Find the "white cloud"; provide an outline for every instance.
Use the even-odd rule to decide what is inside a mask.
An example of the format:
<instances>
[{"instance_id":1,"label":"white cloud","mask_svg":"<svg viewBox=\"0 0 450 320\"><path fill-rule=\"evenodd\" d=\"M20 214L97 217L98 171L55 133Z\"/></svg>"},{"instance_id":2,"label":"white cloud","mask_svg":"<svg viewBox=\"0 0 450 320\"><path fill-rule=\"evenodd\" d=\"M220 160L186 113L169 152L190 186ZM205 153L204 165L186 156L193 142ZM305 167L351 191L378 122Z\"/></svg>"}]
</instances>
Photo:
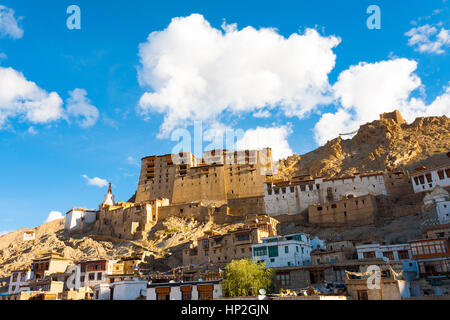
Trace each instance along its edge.
<instances>
[{"instance_id":1,"label":"white cloud","mask_svg":"<svg viewBox=\"0 0 450 320\"><path fill-rule=\"evenodd\" d=\"M108 184L107 180L96 177L92 178L89 178L87 175L83 174L82 177L86 179L88 184L93 186L100 187L100 188L103 187L107 186Z\"/></svg>"},{"instance_id":2,"label":"white cloud","mask_svg":"<svg viewBox=\"0 0 450 320\"><path fill-rule=\"evenodd\" d=\"M14 15L14 10L4 6L0 4L0 37L9 37L13 39L17 39L22 38L24 33L23 29L19 26L17 21Z\"/></svg>"},{"instance_id":3,"label":"white cloud","mask_svg":"<svg viewBox=\"0 0 450 320\"><path fill-rule=\"evenodd\" d=\"M40 88L33 82L27 80L23 74L11 68L6 68L0 67L0 127L5 125L7 119L19 117L27 121L34 123L46 123L57 120L63 117L64 113L62 106L63 102L59 95L55 92L48 93L44 90Z\"/></svg>"},{"instance_id":4,"label":"white cloud","mask_svg":"<svg viewBox=\"0 0 450 320\"><path fill-rule=\"evenodd\" d=\"M450 37L449 30L442 27L438 33L438 27L427 24L422 26L421 26L410 29L410 30L404 34L409 37L408 45L414 46L416 51L423 53L428 53L441 54L445 53L445 48L450 45Z\"/></svg>"},{"instance_id":5,"label":"white cloud","mask_svg":"<svg viewBox=\"0 0 450 320\"><path fill-rule=\"evenodd\" d=\"M38 133L33 126L30 126L27 131L28 133L32 135L36 135Z\"/></svg>"},{"instance_id":6,"label":"white cloud","mask_svg":"<svg viewBox=\"0 0 450 320\"><path fill-rule=\"evenodd\" d=\"M48 92L41 88L34 82L27 80L22 73L10 67L6 68L0 66L0 129L6 126L8 120L17 119L24 122L29 122L35 124L44 124L63 119L67 120L71 117L76 118L79 125L84 128L92 126L96 123L99 116L99 112L97 108L89 103L86 90L78 88L68 92L70 96L67 100L67 111L63 107L63 102L60 96L55 92Z\"/></svg>"},{"instance_id":7,"label":"white cloud","mask_svg":"<svg viewBox=\"0 0 450 320\"><path fill-rule=\"evenodd\" d=\"M131 156L130 156L126 158L128 159L127 160L128 164L133 165L139 166L139 164L138 160Z\"/></svg>"},{"instance_id":8,"label":"white cloud","mask_svg":"<svg viewBox=\"0 0 450 320\"><path fill-rule=\"evenodd\" d=\"M264 109L260 110L256 111L258 112L253 113L253 117L258 118L269 118L271 115L270 111L266 110L262 110Z\"/></svg>"},{"instance_id":9,"label":"white cloud","mask_svg":"<svg viewBox=\"0 0 450 320\"><path fill-rule=\"evenodd\" d=\"M233 113L257 111L261 109L270 109L280 106L286 115L303 117L318 105L330 102L328 74L334 67L336 57L332 49L338 45L341 40L333 36L323 37L315 29L308 29L302 34L293 34L287 38L280 35L275 29L265 28L257 29L249 27L239 30L235 24L221 26L224 31L213 28L200 14L193 14L187 17L174 18L168 27L162 31L152 32L145 43L140 44L139 49L141 65L138 71L138 78L141 85L153 89L143 94L140 100L140 112L147 117L152 112L165 113L165 119L160 130L160 137L167 137L173 129L189 120L211 120L225 111Z\"/></svg>"},{"instance_id":10,"label":"white cloud","mask_svg":"<svg viewBox=\"0 0 450 320\"><path fill-rule=\"evenodd\" d=\"M372 63L361 63L342 72L333 87L335 98L340 104L336 112L323 114L315 126L315 140L321 145L332 139L336 138L340 133L348 133L358 129L360 125L378 119L380 114L398 109L409 123L419 116L444 115L450 116L450 88L428 105L420 98L412 98L411 93L418 89L423 89L420 78L414 73L418 65L415 61L402 58Z\"/></svg>"},{"instance_id":11,"label":"white cloud","mask_svg":"<svg viewBox=\"0 0 450 320\"><path fill-rule=\"evenodd\" d=\"M57 211L51 211L48 216L45 222L46 223L56 220L63 219L64 217L62 213Z\"/></svg>"},{"instance_id":12,"label":"white cloud","mask_svg":"<svg viewBox=\"0 0 450 320\"><path fill-rule=\"evenodd\" d=\"M97 121L99 116L99 112L97 108L91 104L89 99L87 97L87 92L83 89L77 88L72 91L68 91L70 96L66 101L67 107L67 112L69 116L76 117L79 125L83 128L87 128L93 126Z\"/></svg>"},{"instance_id":13,"label":"white cloud","mask_svg":"<svg viewBox=\"0 0 450 320\"><path fill-rule=\"evenodd\" d=\"M0 231L0 236L2 236L7 234L13 231L9 231L5 230L7 231Z\"/></svg>"},{"instance_id":14,"label":"white cloud","mask_svg":"<svg viewBox=\"0 0 450 320\"><path fill-rule=\"evenodd\" d=\"M287 140L288 136L293 132L289 125L284 126L276 127L258 127L255 129L250 129L246 131L241 139L237 141L236 146L236 150L251 149L259 149L268 147L272 148L272 154L274 160L278 160L289 156L293 154L293 152L289 145Z\"/></svg>"}]
</instances>

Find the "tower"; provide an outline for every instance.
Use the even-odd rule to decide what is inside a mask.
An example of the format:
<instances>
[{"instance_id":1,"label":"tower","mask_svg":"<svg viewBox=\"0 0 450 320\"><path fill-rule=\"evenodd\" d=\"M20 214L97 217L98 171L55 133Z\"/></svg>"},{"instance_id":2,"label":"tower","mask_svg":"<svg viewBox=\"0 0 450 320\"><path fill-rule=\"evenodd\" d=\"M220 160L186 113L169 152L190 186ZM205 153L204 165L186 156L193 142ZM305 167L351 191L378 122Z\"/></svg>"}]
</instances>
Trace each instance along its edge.
<instances>
[{"instance_id":1,"label":"tower","mask_svg":"<svg viewBox=\"0 0 450 320\"><path fill-rule=\"evenodd\" d=\"M111 182L109 182L109 184L108 193L105 195L104 200L101 206L103 207L108 206L113 206L114 204L114 197L112 193L111 184Z\"/></svg>"}]
</instances>

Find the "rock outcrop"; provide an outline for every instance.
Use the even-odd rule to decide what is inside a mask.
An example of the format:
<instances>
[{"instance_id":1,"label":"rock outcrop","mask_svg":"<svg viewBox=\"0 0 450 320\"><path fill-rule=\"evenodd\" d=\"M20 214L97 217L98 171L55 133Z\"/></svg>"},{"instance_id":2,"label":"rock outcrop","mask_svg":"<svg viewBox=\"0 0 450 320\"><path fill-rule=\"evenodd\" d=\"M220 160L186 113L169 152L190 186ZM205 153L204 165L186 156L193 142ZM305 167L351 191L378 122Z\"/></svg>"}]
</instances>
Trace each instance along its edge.
<instances>
[{"instance_id":1,"label":"rock outcrop","mask_svg":"<svg viewBox=\"0 0 450 320\"><path fill-rule=\"evenodd\" d=\"M8 276L11 271L29 266L33 260L42 254L52 251L61 253L66 257L74 260L91 259L118 259L140 253L144 254L146 258L143 264L146 268L151 269L167 270L182 264L182 250L191 241L203 235L205 231L226 232L231 229L241 226L241 224L218 225L211 223L204 223L191 219L187 220L176 217L172 217L158 223L150 233L150 241L129 241L121 239L91 235L70 236L64 232L64 220L59 220L44 224L36 228L36 240L23 241L23 228L0 237L0 278Z\"/></svg>"},{"instance_id":2,"label":"rock outcrop","mask_svg":"<svg viewBox=\"0 0 450 320\"><path fill-rule=\"evenodd\" d=\"M418 118L410 124L406 123L399 111L382 114L378 120L362 125L355 136L351 139L343 139L339 137L327 142L324 146L320 147L315 150L303 155L294 155L280 161L277 179L289 179L296 176L307 175L329 177L337 177L350 175L356 172L365 172L389 170L413 169L423 165L430 167L444 164L450 161L447 154L450 149L450 119L446 116Z\"/></svg>"}]
</instances>

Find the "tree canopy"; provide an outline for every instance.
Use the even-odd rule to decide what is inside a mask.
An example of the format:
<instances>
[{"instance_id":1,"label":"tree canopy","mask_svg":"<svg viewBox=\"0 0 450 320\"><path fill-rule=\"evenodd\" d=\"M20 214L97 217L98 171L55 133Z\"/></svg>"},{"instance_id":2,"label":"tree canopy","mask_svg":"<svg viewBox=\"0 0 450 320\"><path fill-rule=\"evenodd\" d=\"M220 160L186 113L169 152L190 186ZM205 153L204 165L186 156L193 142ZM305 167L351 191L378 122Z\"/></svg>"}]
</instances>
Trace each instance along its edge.
<instances>
[{"instance_id":1,"label":"tree canopy","mask_svg":"<svg viewBox=\"0 0 450 320\"><path fill-rule=\"evenodd\" d=\"M224 279L222 282L222 288L224 296L230 297L249 296L253 296L257 295L260 289L265 289L268 293L272 292L273 286L273 269L265 269L265 263L257 263L251 260L245 259L240 260L234 260L226 266L224 274Z\"/></svg>"}]
</instances>

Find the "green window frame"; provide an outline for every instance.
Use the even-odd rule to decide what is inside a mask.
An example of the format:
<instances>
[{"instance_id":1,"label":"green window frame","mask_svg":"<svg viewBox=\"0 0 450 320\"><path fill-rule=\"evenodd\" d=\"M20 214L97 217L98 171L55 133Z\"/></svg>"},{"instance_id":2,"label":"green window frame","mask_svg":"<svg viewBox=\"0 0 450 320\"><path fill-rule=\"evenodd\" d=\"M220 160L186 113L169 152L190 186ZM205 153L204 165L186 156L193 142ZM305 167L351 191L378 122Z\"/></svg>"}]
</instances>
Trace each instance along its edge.
<instances>
[{"instance_id":1,"label":"green window frame","mask_svg":"<svg viewBox=\"0 0 450 320\"><path fill-rule=\"evenodd\" d=\"M277 257L279 256L278 251L278 246L270 246L272 247L268 247L268 253L269 257Z\"/></svg>"}]
</instances>

